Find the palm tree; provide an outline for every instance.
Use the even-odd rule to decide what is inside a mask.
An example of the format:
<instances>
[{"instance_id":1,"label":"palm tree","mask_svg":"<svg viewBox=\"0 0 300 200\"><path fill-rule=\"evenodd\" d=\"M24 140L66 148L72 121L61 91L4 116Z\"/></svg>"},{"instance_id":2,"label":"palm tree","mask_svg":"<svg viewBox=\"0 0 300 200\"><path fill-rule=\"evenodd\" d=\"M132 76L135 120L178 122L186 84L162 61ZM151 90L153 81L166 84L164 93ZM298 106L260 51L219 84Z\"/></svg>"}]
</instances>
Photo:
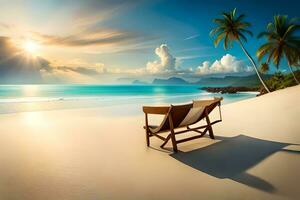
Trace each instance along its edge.
<instances>
[{"instance_id":1,"label":"palm tree","mask_svg":"<svg viewBox=\"0 0 300 200\"><path fill-rule=\"evenodd\" d=\"M284 15L275 15L274 18L274 22L267 24L267 31L263 32L258 35L258 39L264 36L268 41L260 47L257 51L257 56L259 60L260 60L267 55L267 62L271 62L271 59L278 70L281 60L285 57L288 65L288 67L298 85L299 83L291 67L292 66L296 67L299 61L300 55L300 36L295 35L300 29L300 25L295 23L297 19L288 20L288 16Z\"/></svg>"},{"instance_id":2,"label":"palm tree","mask_svg":"<svg viewBox=\"0 0 300 200\"><path fill-rule=\"evenodd\" d=\"M224 49L228 49L229 46L232 47L233 40L234 41L238 42L244 52L252 64L253 67L260 81L264 87L267 92L271 92L270 91L264 82L258 70L255 62L243 45L242 40L246 42L247 40L245 34L249 34L251 36L253 35L251 31L247 30L247 28L252 25L251 24L242 20L245 18L245 15L237 15L236 12L236 8L234 9L228 13L224 13L222 14L222 18L212 20L217 24L217 27L213 29L210 33L211 36L216 36L214 41L215 47L219 44L221 40L224 40Z\"/></svg>"}]
</instances>

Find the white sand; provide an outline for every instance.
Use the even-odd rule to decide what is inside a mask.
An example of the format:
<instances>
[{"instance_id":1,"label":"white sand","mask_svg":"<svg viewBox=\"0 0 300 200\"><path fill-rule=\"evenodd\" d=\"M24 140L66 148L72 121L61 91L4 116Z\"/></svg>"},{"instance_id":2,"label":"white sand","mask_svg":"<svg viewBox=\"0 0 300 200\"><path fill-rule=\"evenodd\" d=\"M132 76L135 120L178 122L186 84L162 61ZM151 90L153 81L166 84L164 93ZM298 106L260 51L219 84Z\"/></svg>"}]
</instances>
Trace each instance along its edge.
<instances>
[{"instance_id":1,"label":"white sand","mask_svg":"<svg viewBox=\"0 0 300 200\"><path fill-rule=\"evenodd\" d=\"M112 199L251 199L299 199L300 195L300 146L291 144L300 144L300 87L298 86L259 97L223 106L223 113L224 121L214 128L218 140L203 138L179 145L181 152L176 155L146 147L143 127L144 119L143 114L131 115L128 107L117 107L31 112L0 115L0 200L67 200ZM151 145L156 148L160 145L160 140L152 139Z\"/></svg>"}]
</instances>

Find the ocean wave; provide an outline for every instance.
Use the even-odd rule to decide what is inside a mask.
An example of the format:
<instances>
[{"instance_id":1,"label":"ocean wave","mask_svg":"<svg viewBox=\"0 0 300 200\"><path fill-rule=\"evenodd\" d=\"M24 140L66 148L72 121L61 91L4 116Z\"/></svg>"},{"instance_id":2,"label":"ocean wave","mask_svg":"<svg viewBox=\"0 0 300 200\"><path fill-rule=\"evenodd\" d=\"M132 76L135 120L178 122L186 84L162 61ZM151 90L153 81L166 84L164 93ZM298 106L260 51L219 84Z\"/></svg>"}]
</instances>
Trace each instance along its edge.
<instances>
[{"instance_id":1,"label":"ocean wave","mask_svg":"<svg viewBox=\"0 0 300 200\"><path fill-rule=\"evenodd\" d=\"M179 94L169 95L155 95L147 96L149 95L141 96L99 96L73 97L32 97L12 98L4 98L0 99L0 103L24 103L45 102L66 101L74 101L95 100L100 101L121 100L127 100L136 99L134 100L141 99L154 99L152 98L159 99L179 98L190 97L196 97L200 98L202 96L207 96L212 94L208 93L202 92L204 93L190 94L183 94L177 95Z\"/></svg>"},{"instance_id":2,"label":"ocean wave","mask_svg":"<svg viewBox=\"0 0 300 200\"><path fill-rule=\"evenodd\" d=\"M154 95L128 95L120 96L122 95L104 96L75 96L53 97L32 97L10 98L0 98L0 104L23 103L36 103L51 102L55 102L82 101L105 102L112 102L121 101L125 102L130 101L137 101L146 102L150 100L161 101L168 100L173 101L171 100L183 99L188 101L190 100L207 98L211 98L215 96L219 96L222 94L217 94L206 92L198 92L200 93L184 94L176 94ZM239 93L241 96L247 95L252 96L256 96L257 92L240 92L237 94L233 94L236 98ZM230 98L230 95L224 93L224 97Z\"/></svg>"}]
</instances>

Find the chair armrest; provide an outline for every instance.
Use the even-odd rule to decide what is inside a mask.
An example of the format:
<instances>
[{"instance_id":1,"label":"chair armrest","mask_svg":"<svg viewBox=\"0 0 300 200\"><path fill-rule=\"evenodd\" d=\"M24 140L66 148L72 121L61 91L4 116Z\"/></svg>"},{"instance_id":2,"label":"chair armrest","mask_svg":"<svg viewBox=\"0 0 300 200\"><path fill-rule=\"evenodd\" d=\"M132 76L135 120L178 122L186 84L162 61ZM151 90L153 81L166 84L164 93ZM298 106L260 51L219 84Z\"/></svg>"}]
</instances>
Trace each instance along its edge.
<instances>
[{"instance_id":1,"label":"chair armrest","mask_svg":"<svg viewBox=\"0 0 300 200\"><path fill-rule=\"evenodd\" d=\"M143 112L146 114L156 114L165 115L169 112L170 108L169 106L155 107L157 106L143 106Z\"/></svg>"}]
</instances>

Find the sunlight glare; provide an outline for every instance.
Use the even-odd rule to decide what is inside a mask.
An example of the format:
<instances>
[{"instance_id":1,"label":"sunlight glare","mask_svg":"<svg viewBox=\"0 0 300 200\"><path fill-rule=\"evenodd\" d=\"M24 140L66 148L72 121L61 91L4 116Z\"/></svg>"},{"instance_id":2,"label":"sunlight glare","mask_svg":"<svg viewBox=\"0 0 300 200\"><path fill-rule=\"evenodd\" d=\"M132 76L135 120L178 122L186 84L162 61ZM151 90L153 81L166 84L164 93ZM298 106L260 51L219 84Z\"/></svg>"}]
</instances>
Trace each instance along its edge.
<instances>
[{"instance_id":1,"label":"sunlight glare","mask_svg":"<svg viewBox=\"0 0 300 200\"><path fill-rule=\"evenodd\" d=\"M38 90L38 85L23 85L23 90L22 90L24 94L24 96L28 97L28 96L32 97L30 96L35 96Z\"/></svg>"},{"instance_id":2,"label":"sunlight glare","mask_svg":"<svg viewBox=\"0 0 300 200\"><path fill-rule=\"evenodd\" d=\"M43 135L43 139L46 139L46 136L46 135L49 136L47 139L49 139L49 141L52 136L49 135L49 134L45 134L50 127L51 127L51 123L49 123L49 121L46 116L45 113L37 111L28 111L30 112L25 112L21 114L22 118L22 122L26 127L27 128L31 130L27 133L29 134L35 137L36 137L42 133L44 133ZM43 129L45 130L43 132L39 132ZM32 106L35 106L37 104L32 104Z\"/></svg>"},{"instance_id":3,"label":"sunlight glare","mask_svg":"<svg viewBox=\"0 0 300 200\"><path fill-rule=\"evenodd\" d=\"M31 40L28 40L24 42L23 47L25 51L33 55L37 55L39 47L39 45L35 42Z\"/></svg>"}]
</instances>

